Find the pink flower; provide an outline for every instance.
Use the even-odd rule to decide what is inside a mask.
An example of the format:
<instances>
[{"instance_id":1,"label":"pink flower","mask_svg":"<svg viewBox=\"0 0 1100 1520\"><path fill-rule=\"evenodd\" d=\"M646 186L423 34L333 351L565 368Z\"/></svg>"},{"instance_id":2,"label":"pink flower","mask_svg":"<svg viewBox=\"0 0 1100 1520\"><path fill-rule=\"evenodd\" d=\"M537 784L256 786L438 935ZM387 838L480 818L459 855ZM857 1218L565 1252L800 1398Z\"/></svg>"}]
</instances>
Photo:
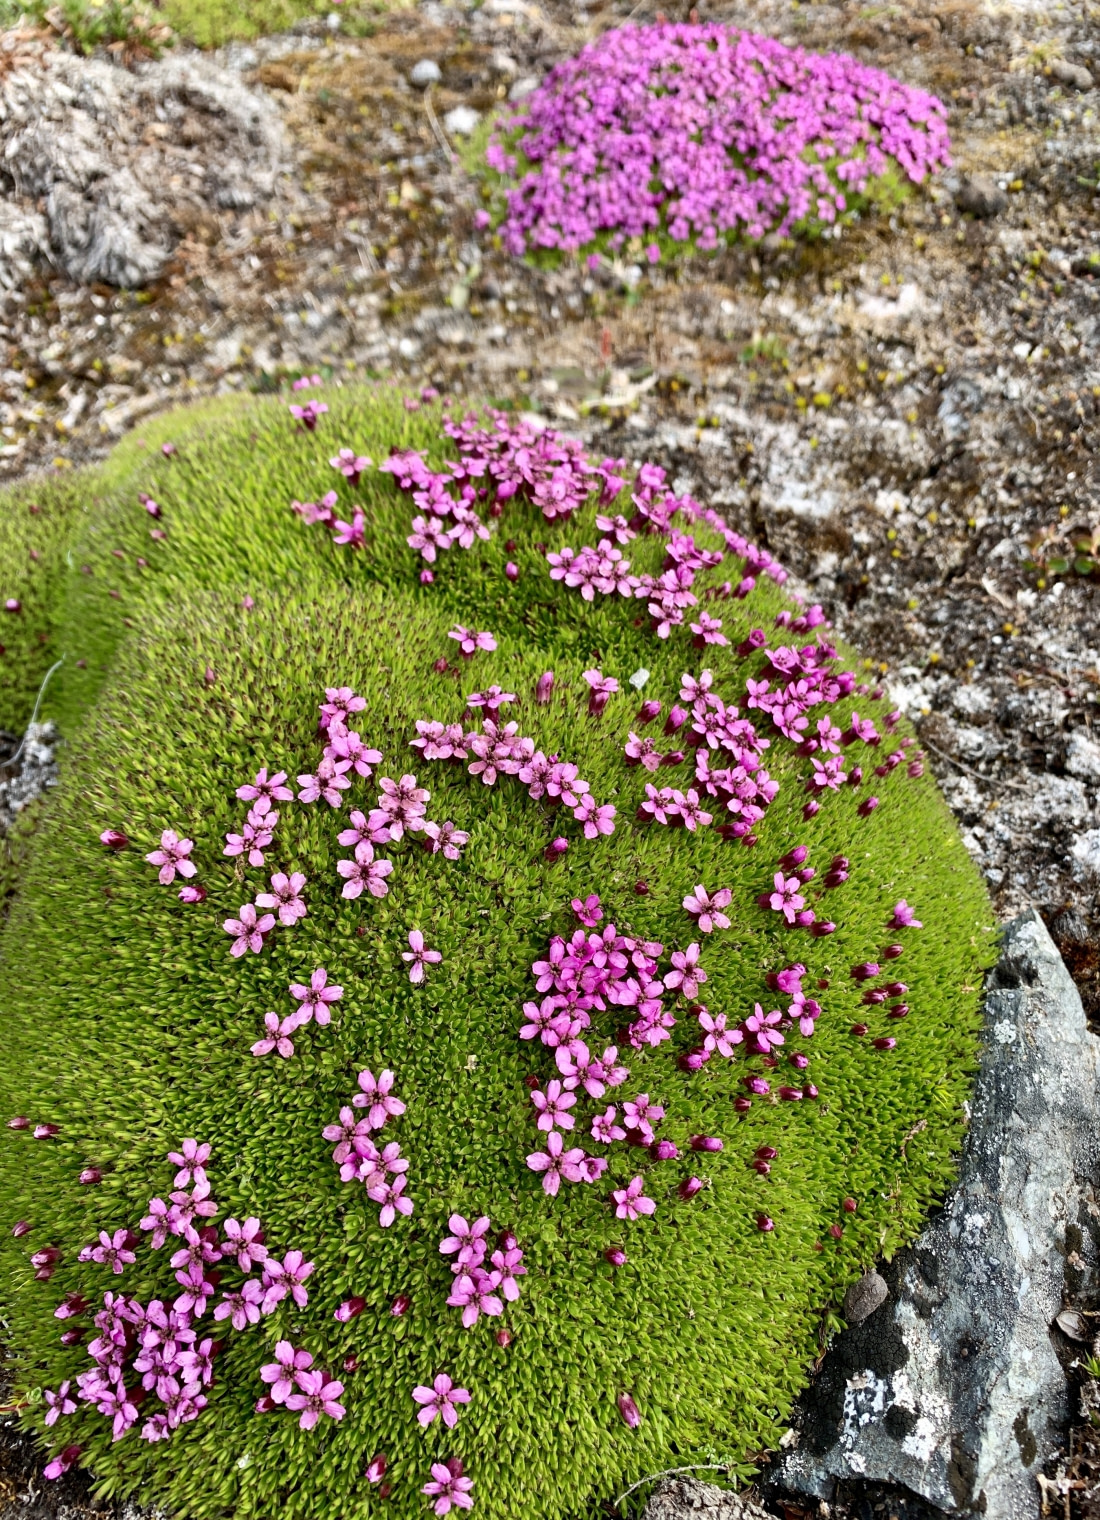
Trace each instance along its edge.
<instances>
[{"instance_id":1,"label":"pink flower","mask_svg":"<svg viewBox=\"0 0 1100 1520\"><path fill-rule=\"evenodd\" d=\"M602 1144L610 1144L614 1141L626 1139L626 1131L616 1122L618 1111L614 1105L610 1105L605 1109L604 1114L595 1116L592 1121L590 1133L595 1140Z\"/></svg>"},{"instance_id":2,"label":"pink flower","mask_svg":"<svg viewBox=\"0 0 1100 1520\"><path fill-rule=\"evenodd\" d=\"M909 927L919 929L923 927L922 923L915 918L914 912L903 898L896 904L891 918L888 923L888 927L897 929Z\"/></svg>"},{"instance_id":3,"label":"pink flower","mask_svg":"<svg viewBox=\"0 0 1100 1520\"><path fill-rule=\"evenodd\" d=\"M457 1252L456 1267L479 1266L484 1259L487 1249L486 1238L490 1225L490 1216L479 1216L471 1225L464 1216L454 1213L448 1219L448 1228L453 1232L439 1243L440 1254L452 1254Z\"/></svg>"},{"instance_id":4,"label":"pink flower","mask_svg":"<svg viewBox=\"0 0 1100 1520\"><path fill-rule=\"evenodd\" d=\"M306 430L311 432L315 430L320 417L328 412L329 408L325 403L311 400L303 406L290 405L289 410L292 417L303 425Z\"/></svg>"},{"instance_id":5,"label":"pink flower","mask_svg":"<svg viewBox=\"0 0 1100 1520\"><path fill-rule=\"evenodd\" d=\"M619 692L620 688L616 678L603 676L597 668L584 672L583 678L590 686L588 710L591 715L597 716L603 712L611 696Z\"/></svg>"},{"instance_id":6,"label":"pink flower","mask_svg":"<svg viewBox=\"0 0 1100 1520\"><path fill-rule=\"evenodd\" d=\"M276 921L274 915L267 913L258 918L254 904L248 903L241 906L238 919L226 919L222 925L226 932L234 936L234 941L231 947L231 956L240 957L250 950L254 953L259 953L263 949L264 936L274 928Z\"/></svg>"},{"instance_id":7,"label":"pink flower","mask_svg":"<svg viewBox=\"0 0 1100 1520\"><path fill-rule=\"evenodd\" d=\"M343 1384L338 1381L328 1379L326 1373L307 1371L298 1374L296 1379L299 1391L290 1393L285 1400L288 1410L300 1413L299 1425L302 1430L314 1429L322 1413L336 1421L341 1420L346 1412L344 1406L337 1402L343 1391Z\"/></svg>"},{"instance_id":8,"label":"pink flower","mask_svg":"<svg viewBox=\"0 0 1100 1520\"><path fill-rule=\"evenodd\" d=\"M328 972L322 967L312 971L309 985L291 984L288 991L301 1004L292 1016L295 1028L303 1026L315 1018L318 1025L323 1027L329 1025L331 1018L331 1005L343 997L343 986L328 985Z\"/></svg>"},{"instance_id":9,"label":"pink flower","mask_svg":"<svg viewBox=\"0 0 1100 1520\"><path fill-rule=\"evenodd\" d=\"M312 1367L313 1359L312 1354L302 1349L296 1350L288 1340L278 1341L275 1348L275 1362L262 1366L260 1372L261 1379L272 1387L270 1396L274 1404L283 1404L292 1392L299 1374Z\"/></svg>"},{"instance_id":10,"label":"pink flower","mask_svg":"<svg viewBox=\"0 0 1100 1520\"><path fill-rule=\"evenodd\" d=\"M553 1131L556 1127L565 1130L573 1130L576 1118L567 1111L577 1103L574 1092L564 1091L560 1082L555 1080L549 1083L545 1092L537 1088L531 1092L531 1101L538 1115L537 1126L540 1131Z\"/></svg>"},{"instance_id":11,"label":"pink flower","mask_svg":"<svg viewBox=\"0 0 1100 1520\"><path fill-rule=\"evenodd\" d=\"M69 1397L70 1382L66 1379L56 1392L49 1389L44 1390L44 1398L47 1408L45 1423L48 1428L54 1425L59 1417L75 1412L78 1406L76 1401Z\"/></svg>"},{"instance_id":12,"label":"pink flower","mask_svg":"<svg viewBox=\"0 0 1100 1520\"><path fill-rule=\"evenodd\" d=\"M263 1313L267 1314L289 1294L298 1308L304 1308L308 1302L308 1293L303 1285L314 1269L314 1264L305 1261L302 1251L293 1250L286 1253L281 1263L269 1256L264 1262L262 1282L265 1292L263 1303Z\"/></svg>"},{"instance_id":13,"label":"pink flower","mask_svg":"<svg viewBox=\"0 0 1100 1520\"><path fill-rule=\"evenodd\" d=\"M219 1321L230 1319L233 1328L238 1331L243 1331L250 1325L258 1323L261 1317L264 1291L260 1282L250 1277L237 1292L223 1292L222 1301L214 1308L214 1320Z\"/></svg>"},{"instance_id":14,"label":"pink flower","mask_svg":"<svg viewBox=\"0 0 1100 1520\"><path fill-rule=\"evenodd\" d=\"M581 796L578 804L573 811L574 818L583 824L585 837L591 840L603 835L609 837L614 831L615 806L608 804L599 807L589 792Z\"/></svg>"},{"instance_id":15,"label":"pink flower","mask_svg":"<svg viewBox=\"0 0 1100 1520\"><path fill-rule=\"evenodd\" d=\"M323 798L333 808L341 805L340 793L351 785L346 773L351 767L351 760L340 760L323 756L315 774L310 773L299 775L297 779L302 789L298 795L299 802L308 804Z\"/></svg>"},{"instance_id":16,"label":"pink flower","mask_svg":"<svg viewBox=\"0 0 1100 1520\"><path fill-rule=\"evenodd\" d=\"M551 1130L546 1139L546 1151L529 1154L526 1158L527 1165L532 1170L542 1174L542 1186L547 1195L553 1197L558 1193L561 1179L574 1182L583 1180L582 1166L585 1159L585 1152L579 1146L564 1152L562 1135L556 1130Z\"/></svg>"},{"instance_id":17,"label":"pink flower","mask_svg":"<svg viewBox=\"0 0 1100 1520\"><path fill-rule=\"evenodd\" d=\"M450 1458L447 1463L433 1463L431 1469L434 1480L425 1484L421 1491L434 1499L434 1513L438 1516L446 1516L453 1507L468 1510L473 1508L472 1481L462 1475L462 1463L456 1458Z\"/></svg>"},{"instance_id":18,"label":"pink flower","mask_svg":"<svg viewBox=\"0 0 1100 1520\"><path fill-rule=\"evenodd\" d=\"M375 859L373 845L367 841L356 844L354 860L341 860L337 862L337 871L344 881L341 895L346 899L354 899L359 897L365 887L375 897L384 897L390 891L385 878L392 874L393 868L392 862L387 859Z\"/></svg>"},{"instance_id":19,"label":"pink flower","mask_svg":"<svg viewBox=\"0 0 1100 1520\"><path fill-rule=\"evenodd\" d=\"M56 1480L69 1471L78 1460L82 1452L82 1448L78 1445L68 1445L44 1467L43 1476L48 1480Z\"/></svg>"},{"instance_id":20,"label":"pink flower","mask_svg":"<svg viewBox=\"0 0 1100 1520\"><path fill-rule=\"evenodd\" d=\"M491 652L497 650L497 642L493 635L487 631L477 632L467 629L462 625L458 624L448 633L448 637L457 641L462 655L469 659L478 651Z\"/></svg>"},{"instance_id":21,"label":"pink flower","mask_svg":"<svg viewBox=\"0 0 1100 1520\"><path fill-rule=\"evenodd\" d=\"M421 1385L413 1389L412 1397L421 1407L417 1414L418 1423L425 1428L439 1415L448 1428L454 1428L459 1418L456 1406L470 1402L470 1392L464 1388L456 1387L448 1375L439 1373L435 1378L431 1387Z\"/></svg>"},{"instance_id":22,"label":"pink flower","mask_svg":"<svg viewBox=\"0 0 1100 1520\"><path fill-rule=\"evenodd\" d=\"M798 875L785 878L782 871L776 871L773 880L775 889L767 898L768 904L772 910L782 913L788 923L794 923L797 912L805 906L805 898L799 892L802 883Z\"/></svg>"},{"instance_id":23,"label":"pink flower","mask_svg":"<svg viewBox=\"0 0 1100 1520\"><path fill-rule=\"evenodd\" d=\"M644 1194L644 1182L642 1176L635 1176L625 1189L613 1190L612 1197L616 1205L616 1217L623 1220L634 1221L642 1215L652 1215L656 1208L655 1202Z\"/></svg>"},{"instance_id":24,"label":"pink flower","mask_svg":"<svg viewBox=\"0 0 1100 1520\"><path fill-rule=\"evenodd\" d=\"M356 1108L368 1108L367 1121L372 1130L382 1129L390 1117L398 1117L406 1111L406 1104L391 1094L395 1078L394 1073L386 1068L376 1080L372 1071L368 1069L359 1072L357 1080L361 1091L351 1101Z\"/></svg>"},{"instance_id":25,"label":"pink flower","mask_svg":"<svg viewBox=\"0 0 1100 1520\"><path fill-rule=\"evenodd\" d=\"M694 941L684 952L674 951L671 955L673 969L664 976L664 986L671 990L678 990L686 999L695 1000L700 986L707 981L707 974L698 964L700 953L700 945Z\"/></svg>"},{"instance_id":26,"label":"pink flower","mask_svg":"<svg viewBox=\"0 0 1100 1520\"><path fill-rule=\"evenodd\" d=\"M481 1314L491 1317L503 1314L503 1302L494 1292L499 1283L499 1273L485 1271L480 1267L472 1266L457 1276L452 1292L447 1301L449 1306L462 1308L462 1323L465 1328L472 1328Z\"/></svg>"},{"instance_id":27,"label":"pink flower","mask_svg":"<svg viewBox=\"0 0 1100 1520\"><path fill-rule=\"evenodd\" d=\"M160 847L145 856L146 861L160 868L158 878L161 884L171 884L177 872L186 879L196 875L196 866L187 858L193 848L193 842L189 839L181 839L172 829L166 829L162 832Z\"/></svg>"},{"instance_id":28,"label":"pink flower","mask_svg":"<svg viewBox=\"0 0 1100 1520\"><path fill-rule=\"evenodd\" d=\"M279 920L283 926L291 926L307 914L307 908L301 894L307 881L303 873L294 873L288 877L285 873L278 872L271 876L271 892L256 894L256 907L277 908Z\"/></svg>"},{"instance_id":29,"label":"pink flower","mask_svg":"<svg viewBox=\"0 0 1100 1520\"><path fill-rule=\"evenodd\" d=\"M184 1139L180 1152L171 1152L167 1154L167 1160L179 1168L174 1178L174 1186L178 1188L186 1187L193 1182L198 1186L207 1183L206 1165L211 1153L211 1146L207 1143L200 1143L192 1138Z\"/></svg>"},{"instance_id":30,"label":"pink flower","mask_svg":"<svg viewBox=\"0 0 1100 1520\"><path fill-rule=\"evenodd\" d=\"M357 456L354 450L346 447L340 449L337 455L329 459L329 464L345 476L349 485L354 486L358 485L361 474L372 465L372 460L366 456Z\"/></svg>"},{"instance_id":31,"label":"pink flower","mask_svg":"<svg viewBox=\"0 0 1100 1520\"><path fill-rule=\"evenodd\" d=\"M750 1050L768 1054L772 1047L783 1045L785 1041L778 1028L783 1018L778 1009L765 1014L760 1003L756 1003L753 1012L744 1020L744 1028L752 1037L749 1046Z\"/></svg>"},{"instance_id":32,"label":"pink flower","mask_svg":"<svg viewBox=\"0 0 1100 1520\"><path fill-rule=\"evenodd\" d=\"M271 1053L274 1049L282 1058L288 1058L294 1054L294 1047L290 1036L297 1026L294 1015L289 1015L281 1021L276 1013L269 1011L263 1016L267 1033L265 1037L253 1044L250 1048L253 1055L258 1057Z\"/></svg>"},{"instance_id":33,"label":"pink flower","mask_svg":"<svg viewBox=\"0 0 1100 1520\"><path fill-rule=\"evenodd\" d=\"M694 894L684 898L683 907L692 915L698 918L700 931L710 934L715 929L730 928L730 920L721 910L728 906L732 899L732 890L727 888L718 889L711 897L702 885L698 884L694 889Z\"/></svg>"},{"instance_id":34,"label":"pink flower","mask_svg":"<svg viewBox=\"0 0 1100 1520\"><path fill-rule=\"evenodd\" d=\"M583 901L578 898L574 898L571 903L571 907L581 923L588 927L595 927L602 919L603 915L600 905L599 895L592 893Z\"/></svg>"},{"instance_id":35,"label":"pink flower","mask_svg":"<svg viewBox=\"0 0 1100 1520\"><path fill-rule=\"evenodd\" d=\"M734 1047L743 1041L743 1032L739 1029L727 1029L727 1017L724 1012L712 1017L705 1008L699 1015L699 1023L705 1034L704 1049L712 1053L716 1053L726 1058L733 1057Z\"/></svg>"},{"instance_id":36,"label":"pink flower","mask_svg":"<svg viewBox=\"0 0 1100 1520\"><path fill-rule=\"evenodd\" d=\"M412 1200L402 1195L408 1178L403 1175L397 1175L391 1183L379 1178L368 1187L368 1196L374 1201L382 1205L379 1218L380 1225L387 1229L394 1221L398 1213L407 1216L413 1214L414 1206Z\"/></svg>"},{"instance_id":37,"label":"pink flower","mask_svg":"<svg viewBox=\"0 0 1100 1520\"><path fill-rule=\"evenodd\" d=\"M426 948L423 935L418 929L408 933L409 952L402 952L401 957L409 966L409 980L414 984L422 983L424 979L424 969L427 964L439 963L443 958L440 952Z\"/></svg>"},{"instance_id":38,"label":"pink flower","mask_svg":"<svg viewBox=\"0 0 1100 1520\"><path fill-rule=\"evenodd\" d=\"M429 820L422 826L425 837L425 848L432 854L441 852L447 860L459 860L461 850L469 841L469 833L458 829L453 822L449 821L439 824Z\"/></svg>"}]
</instances>

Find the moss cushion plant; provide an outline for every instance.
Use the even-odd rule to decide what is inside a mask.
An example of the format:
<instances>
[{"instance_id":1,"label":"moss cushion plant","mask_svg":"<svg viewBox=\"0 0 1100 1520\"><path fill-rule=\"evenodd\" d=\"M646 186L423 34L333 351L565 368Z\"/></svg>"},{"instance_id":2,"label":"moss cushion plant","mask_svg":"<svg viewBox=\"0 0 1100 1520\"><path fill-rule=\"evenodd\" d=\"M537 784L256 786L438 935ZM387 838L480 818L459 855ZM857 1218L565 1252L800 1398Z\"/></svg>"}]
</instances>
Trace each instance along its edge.
<instances>
[{"instance_id":1,"label":"moss cushion plant","mask_svg":"<svg viewBox=\"0 0 1100 1520\"><path fill-rule=\"evenodd\" d=\"M992 939L983 889L905 726L814 610L788 598L781 569L651 468L590 460L566 440L484 412L476 423L374 388L247 403L156 423L102 475L49 609L51 642L67 655L49 705L70 735L62 781L38 835L3 937L2 1296L24 1417L48 1441L51 1473L86 1464L105 1493L138 1493L184 1516L420 1516L467 1508L494 1520L578 1516L664 1467L714 1463L744 1474L779 1437L830 1310L870 1261L910 1238L951 1177Z\"/></svg>"}]
</instances>

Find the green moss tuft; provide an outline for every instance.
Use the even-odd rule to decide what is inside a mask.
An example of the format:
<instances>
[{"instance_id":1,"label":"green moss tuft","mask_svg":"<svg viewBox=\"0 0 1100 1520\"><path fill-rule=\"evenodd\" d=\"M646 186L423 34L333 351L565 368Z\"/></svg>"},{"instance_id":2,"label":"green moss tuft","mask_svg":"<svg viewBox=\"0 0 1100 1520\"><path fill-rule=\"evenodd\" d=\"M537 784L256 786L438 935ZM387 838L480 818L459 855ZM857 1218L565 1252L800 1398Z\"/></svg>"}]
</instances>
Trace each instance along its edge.
<instances>
[{"instance_id":1,"label":"green moss tuft","mask_svg":"<svg viewBox=\"0 0 1100 1520\"><path fill-rule=\"evenodd\" d=\"M745 1472L776 1440L817 1347L822 1316L870 1261L909 1240L951 1179L978 1025L978 984L994 952L989 903L934 785L897 770L874 785L883 805L863 820L851 791L830 798L809 825L801 820L803 760L777 740L768 767L782 786L752 849L632 822L647 775L622 763L638 700L628 687L597 721L587 716L582 672L594 663L621 680L648 666L645 694L672 703L683 671L709 665L731 699L748 668L730 648L697 655L684 629L659 642L628 602L590 604L550 583L538 542L592 543L594 507L561 531L524 506L508 506L489 543L443 556L434 586L421 589L407 537L412 510L388 476L368 474L353 496L368 516L368 551L343 551L289 512L291 497L316 499L335 483L326 459L344 442L381 459L392 446L426 447L434 463L452 452L431 409L410 416L388 391L334 391L316 436L295 432L278 400L161 418L111 460L50 598L50 648L69 655L44 705L70 736L63 770L0 945L5 995L0 1111L62 1126L52 1142L4 1129L0 1143L0 1219L32 1221L32 1234L0 1246L0 1286L30 1423L41 1431L41 1392L91 1365L83 1348L60 1348L54 1309L66 1293L126 1290L146 1299L176 1292L165 1252L142 1245L122 1278L76 1256L101 1228L135 1227L151 1195L167 1196L174 1168L163 1159L187 1135L213 1144L210 1175L223 1217L259 1216L273 1250L302 1249L315 1266L306 1310L287 1308L225 1342L207 1411L161 1446L111 1438L109 1422L91 1411L63 1418L48 1434L53 1449L78 1441L105 1494L136 1494L193 1518L425 1516L430 1461L461 1456L483 1520L565 1520L666 1466L715 1461ZM620 1144L604 1182L546 1199L523 1158L538 1145L524 1076L553 1074L546 1053L515 1034L550 934L572 932L571 898L594 891L621 930L674 947L702 938L708 1002L740 1019L765 992L764 975L800 958L829 988L809 1052L820 1100L733 1109L746 1059L680 1072L668 1048L629 1056L631 1083L668 1107L661 1131L682 1147L695 1132L722 1136L724 1152L660 1164ZM324 686L342 683L366 697L359 730L386 755L381 775L414 771L432 793L429 813L471 832L459 863L396 844L389 897L342 901L335 869L346 811L286 803L264 871L222 857L222 836L244 819L233 790L262 766L305 773L320 757L315 724ZM576 762L597 797L619 809L614 836L589 844L569 819L570 853L551 867L542 852L561 825L509 778L488 789L457 767L423 762L407 745L416 718L460 719L466 694L493 681L518 694L521 731ZM396 1124L416 1213L385 1231L361 1187L342 1185L321 1132L356 1090L357 1071L391 1066L408 1111ZM502 1349L491 1320L463 1330L438 1245L452 1209L516 1231L529 1270ZM255 1415L260 1369L284 1335L337 1373L349 1354L344 1421L304 1433L286 1411ZM827 900L840 928L830 940L782 929L756 902L782 852L799 842L820 867L842 852L853 873ZM864 1005L847 968L880 952L893 902L907 896L926 927L901 934L912 1015L898 1026ZM279 869L304 871L309 917L238 962L221 927ZM287 987L321 964L346 989L331 1027L299 1030L292 1060L251 1056L266 1011L291 1012ZM192 837L206 902L186 907L142 859L166 826ZM418 1428L410 1388L445 1370L473 1393L455 1432ZM697 882L732 888L731 929L703 938L679 905ZM454 619L497 635L498 652L437 674ZM639 1171L659 1206L653 1219L618 1224L606 1198ZM721 606L735 642L783 605L774 587ZM444 958L413 988L399 957L414 926ZM393 1494L383 1503L363 1472L375 1451L388 1455ZM51 1243L63 1253L53 1278L36 1282L28 1255ZM900 1040L888 1053L848 1033L856 1017ZM167 540L153 544L138 489L161 503ZM552 666L558 681L549 707L531 701L537 675ZM124 828L133 847L115 856L97 843L104 827ZM747 1165L763 1143L780 1151L768 1178ZM675 1194L689 1170L709 1183L689 1204ZM366 1311L344 1327L332 1311L354 1293ZM615 1402L627 1390L643 1416L629 1431ZM652 569L661 545L636 540L634 562ZM377 787L358 782L349 803L372 806ZM686 1049L690 1020L681 1008L673 1047ZM100 1187L76 1185L87 1165L104 1171ZM602 1253L615 1244L630 1258L615 1272ZM404 1318L389 1313L396 1293L412 1298ZM619 1021L611 1009L596 1025L610 1039Z\"/></svg>"}]
</instances>

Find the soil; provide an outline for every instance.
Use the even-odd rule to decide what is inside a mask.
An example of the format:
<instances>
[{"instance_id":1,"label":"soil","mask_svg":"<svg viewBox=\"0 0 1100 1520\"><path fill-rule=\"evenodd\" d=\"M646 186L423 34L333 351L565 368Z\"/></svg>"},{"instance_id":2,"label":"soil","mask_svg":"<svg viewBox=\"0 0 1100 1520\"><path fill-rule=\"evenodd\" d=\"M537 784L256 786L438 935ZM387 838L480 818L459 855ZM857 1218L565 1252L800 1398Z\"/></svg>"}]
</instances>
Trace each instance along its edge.
<instances>
[{"instance_id":1,"label":"soil","mask_svg":"<svg viewBox=\"0 0 1100 1520\"><path fill-rule=\"evenodd\" d=\"M692 15L749 26L809 48L847 50L948 102L956 166L887 217L866 219L816 243L745 246L662 270L629 262L541 271L513 262L473 228L480 195L453 155L446 117L460 104L481 113L608 26L656 16L656 1L486 0L478 9L428 0L413 9L303 24L294 34L224 49L214 59L278 106L288 141L288 165L267 205L192 216L157 282L136 293L76 284L44 267L0 293L0 480L93 460L152 410L214 391L285 388L290 377L321 370L329 384L372 375L537 412L606 453L653 460L782 558L917 723L922 744L1004 919L1033 903L1044 914L1100 1032L1100 614L1100 237L1100 92L1059 81L1067 62L1100 75L1096 4L1068 0L1046 11L1029 0L921 0L869 5L859 0L701 0ZM1047 1495L1054 1514L1100 1514L1100 1451L1085 1425ZM832 1514L917 1516L899 1496L863 1492ZM0 1515L33 1513L27 1487L3 1470L21 1497L0 1500ZM436 62L442 79L425 92L408 81L414 63ZM976 190L1004 207L990 217L969 214Z\"/></svg>"}]
</instances>

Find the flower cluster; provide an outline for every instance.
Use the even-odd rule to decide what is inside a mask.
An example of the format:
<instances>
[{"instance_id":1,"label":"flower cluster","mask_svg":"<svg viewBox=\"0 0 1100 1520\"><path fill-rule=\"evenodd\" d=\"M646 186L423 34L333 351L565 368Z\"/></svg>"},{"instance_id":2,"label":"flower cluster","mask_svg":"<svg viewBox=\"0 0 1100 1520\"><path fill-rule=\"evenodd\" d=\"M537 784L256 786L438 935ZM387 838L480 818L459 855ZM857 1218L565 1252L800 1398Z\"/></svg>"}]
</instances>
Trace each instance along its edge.
<instances>
[{"instance_id":1,"label":"flower cluster","mask_svg":"<svg viewBox=\"0 0 1100 1520\"><path fill-rule=\"evenodd\" d=\"M462 723L446 724L432 720L416 720L417 737L409 745L419 750L425 760L446 760L466 764L470 775L479 777L484 785L493 786L501 775L515 776L527 788L532 801L544 800L551 807L563 805L571 809L575 820L582 824L585 838L591 840L614 833L615 806L598 804L591 794L589 783L579 776L577 766L537 749L533 739L520 735L518 722L502 723L489 717L481 722L481 732L464 730Z\"/></svg>"},{"instance_id":2,"label":"flower cluster","mask_svg":"<svg viewBox=\"0 0 1100 1520\"><path fill-rule=\"evenodd\" d=\"M526 1275L527 1269L522 1264L524 1254L511 1230L500 1234L498 1247L489 1258L489 1268L484 1265L488 1250L489 1216L482 1216L469 1223L462 1215L455 1213L448 1218L449 1233L439 1244L440 1254L455 1256L451 1268L455 1280L447 1302L449 1306L461 1308L463 1326L471 1329L481 1315L496 1317L504 1313L504 1300L515 1303L520 1297L518 1278Z\"/></svg>"},{"instance_id":3,"label":"flower cluster","mask_svg":"<svg viewBox=\"0 0 1100 1520\"><path fill-rule=\"evenodd\" d=\"M272 1010L265 1014L265 1035L250 1048L253 1056L263 1056L275 1051L286 1059L295 1054L291 1037L296 1030L315 1020L319 1027L325 1027L331 1022L331 1005L343 997L343 987L336 985L329 985L327 969L321 966L312 972L309 984L293 983L288 990L298 1005L292 1013L282 1018Z\"/></svg>"},{"instance_id":4,"label":"flower cluster","mask_svg":"<svg viewBox=\"0 0 1100 1520\"><path fill-rule=\"evenodd\" d=\"M265 864L265 850L271 846L280 815L273 805L275 801L292 801L294 793L285 784L287 778L285 772L279 772L269 777L266 766L256 774L254 781L238 787L236 793L238 798L251 804L241 834L227 833L223 856L232 857L246 856L249 866L260 867Z\"/></svg>"},{"instance_id":5,"label":"flower cluster","mask_svg":"<svg viewBox=\"0 0 1100 1520\"><path fill-rule=\"evenodd\" d=\"M518 154L530 166L508 194L501 232L506 248L517 256L543 249L571 252L607 241L617 250L627 238L653 238L655 232L708 251L741 234L758 240L771 230L784 237L801 224L832 225L849 207L849 195L862 193L894 165L916 184L949 161L945 106L936 98L842 54L820 56L718 23L700 25L663 23L611 30L556 67L516 113L502 120L485 154L488 167L510 181L518 174Z\"/></svg>"},{"instance_id":6,"label":"flower cluster","mask_svg":"<svg viewBox=\"0 0 1100 1520\"><path fill-rule=\"evenodd\" d=\"M226 1271L235 1266L244 1281L234 1288L223 1288L212 1315L215 1322L229 1320L233 1330L242 1331L269 1315L289 1296L299 1308L309 1303L305 1282L314 1269L299 1250L288 1251L280 1261L268 1251L259 1219L226 1219L220 1232L211 1222L218 1214L207 1171L212 1147L190 1138L167 1157L177 1168L168 1201L153 1196L139 1225L153 1250L161 1250L171 1238L175 1243L170 1262L179 1291L173 1299L140 1302L136 1296L106 1292L87 1348L93 1366L77 1377L75 1396L69 1381L45 1393L47 1427L87 1404L112 1421L112 1440L120 1440L139 1421L139 1409L154 1395L162 1408L147 1415L139 1431L141 1439L156 1443L199 1416L205 1406L221 1341L205 1334L200 1325ZM140 1236L125 1228L101 1230L97 1241L81 1250L78 1260L106 1267L117 1277L135 1262ZM82 1294L73 1293L55 1310L55 1318L66 1323L86 1315L91 1304ZM48 1477L61 1476L80 1456L80 1447L69 1446L45 1469ZM61 1342L71 1346L83 1341L85 1329L67 1325Z\"/></svg>"},{"instance_id":7,"label":"flower cluster","mask_svg":"<svg viewBox=\"0 0 1100 1520\"><path fill-rule=\"evenodd\" d=\"M398 1214L406 1216L413 1214L414 1203L404 1195L409 1161L401 1156L399 1143L392 1141L380 1149L374 1139L392 1119L404 1114L406 1105L393 1094L394 1072L384 1069L377 1078L370 1069L358 1073L359 1093L353 1097L351 1105L341 1109L339 1121L325 1126L322 1137L336 1144L331 1156L338 1166L341 1182L363 1182L370 1199L380 1205L379 1222L384 1229L393 1224ZM361 1118L355 1110L368 1110Z\"/></svg>"},{"instance_id":8,"label":"flower cluster","mask_svg":"<svg viewBox=\"0 0 1100 1520\"><path fill-rule=\"evenodd\" d=\"M275 1361L261 1367L260 1374L264 1383L270 1386L270 1392L259 1399L255 1405L256 1413L264 1413L280 1405L299 1415L299 1427L304 1430L311 1430L316 1426L322 1414L336 1421L343 1418L346 1409L338 1401L343 1392L343 1384L313 1366L313 1355L303 1349L295 1349L289 1341L279 1340L275 1348Z\"/></svg>"}]
</instances>

